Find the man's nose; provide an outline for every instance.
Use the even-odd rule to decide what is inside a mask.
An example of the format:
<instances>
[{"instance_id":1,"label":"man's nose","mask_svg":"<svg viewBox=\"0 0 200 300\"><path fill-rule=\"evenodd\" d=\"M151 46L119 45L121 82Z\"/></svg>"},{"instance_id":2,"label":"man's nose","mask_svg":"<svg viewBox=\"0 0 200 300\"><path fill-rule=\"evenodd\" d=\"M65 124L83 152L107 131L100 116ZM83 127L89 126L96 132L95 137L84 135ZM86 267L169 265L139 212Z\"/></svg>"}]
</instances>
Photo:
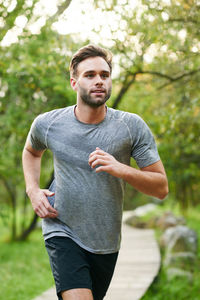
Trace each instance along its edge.
<instances>
[{"instance_id":1,"label":"man's nose","mask_svg":"<svg viewBox=\"0 0 200 300\"><path fill-rule=\"evenodd\" d=\"M103 85L103 81L101 76L99 75L97 75L96 78L96 83L95 83L98 87L99 85L102 86Z\"/></svg>"}]
</instances>

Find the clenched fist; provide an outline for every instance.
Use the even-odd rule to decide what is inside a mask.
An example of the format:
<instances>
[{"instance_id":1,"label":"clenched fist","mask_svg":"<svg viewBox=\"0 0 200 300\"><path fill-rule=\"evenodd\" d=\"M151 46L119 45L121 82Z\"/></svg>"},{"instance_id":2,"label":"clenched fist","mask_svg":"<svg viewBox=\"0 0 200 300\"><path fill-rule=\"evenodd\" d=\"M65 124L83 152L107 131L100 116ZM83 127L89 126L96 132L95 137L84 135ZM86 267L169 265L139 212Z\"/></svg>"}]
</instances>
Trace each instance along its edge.
<instances>
[{"instance_id":1,"label":"clenched fist","mask_svg":"<svg viewBox=\"0 0 200 300\"><path fill-rule=\"evenodd\" d=\"M96 168L94 167L98 166L95 171L98 173L104 171L116 177L121 178L123 167L124 169L124 165L115 159L113 156L97 147L95 151L90 154L88 162L91 167L92 168Z\"/></svg>"}]
</instances>

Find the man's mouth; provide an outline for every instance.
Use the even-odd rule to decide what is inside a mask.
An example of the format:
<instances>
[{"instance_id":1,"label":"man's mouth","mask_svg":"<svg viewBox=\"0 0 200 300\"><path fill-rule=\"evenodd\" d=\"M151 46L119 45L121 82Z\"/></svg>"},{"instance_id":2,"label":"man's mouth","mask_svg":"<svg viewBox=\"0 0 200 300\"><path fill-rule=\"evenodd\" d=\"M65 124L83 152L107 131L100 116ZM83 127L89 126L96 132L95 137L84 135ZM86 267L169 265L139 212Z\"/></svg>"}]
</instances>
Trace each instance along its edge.
<instances>
[{"instance_id":1,"label":"man's mouth","mask_svg":"<svg viewBox=\"0 0 200 300\"><path fill-rule=\"evenodd\" d=\"M105 90L99 89L95 89L97 90L92 90L91 93L100 94L104 94L105 92Z\"/></svg>"}]
</instances>

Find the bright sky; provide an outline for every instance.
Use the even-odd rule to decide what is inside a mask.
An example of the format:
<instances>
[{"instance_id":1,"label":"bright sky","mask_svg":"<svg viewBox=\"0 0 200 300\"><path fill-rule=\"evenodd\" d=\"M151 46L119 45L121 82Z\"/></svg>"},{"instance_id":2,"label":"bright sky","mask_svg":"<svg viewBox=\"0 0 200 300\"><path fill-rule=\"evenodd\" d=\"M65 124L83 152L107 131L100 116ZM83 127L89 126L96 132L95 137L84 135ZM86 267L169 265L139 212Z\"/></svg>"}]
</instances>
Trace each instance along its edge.
<instances>
[{"instance_id":1,"label":"bright sky","mask_svg":"<svg viewBox=\"0 0 200 300\"><path fill-rule=\"evenodd\" d=\"M92 0L73 0L64 14L60 17L59 21L53 24L53 28L61 34L79 34L83 40L88 38L92 39L95 44L103 39L109 48L109 41L113 36L110 30L116 31L119 27L123 29L125 25L121 19L120 21L120 14L116 15L113 11L102 13L100 9L94 9ZM40 0L35 7L34 13L38 20L32 20L32 22L27 25L27 18L22 15L17 17L15 23L15 27L6 34L1 44L3 46L7 46L18 41L17 35L18 37L26 25L32 33L35 34L39 33L41 26L45 24L46 16L50 16L54 14L57 8L56 4L58 0L53 1L45 0ZM137 5L139 0L130 1L129 7L125 6L126 0L118 0L122 8L127 10L134 9ZM16 7L16 0L4 0L4 5L7 5L7 9L10 13ZM118 30L115 34L114 38L117 38L123 42L124 37L121 31ZM103 27L99 35L95 34L95 30L99 30L101 25ZM31 6L32 0L27 0L27 6ZM1 19L0 21L0 28L1 26Z\"/></svg>"},{"instance_id":2,"label":"bright sky","mask_svg":"<svg viewBox=\"0 0 200 300\"><path fill-rule=\"evenodd\" d=\"M111 47L113 44L112 39L117 39L123 42L125 38L123 31L126 27L126 21L120 19L120 13L122 9L128 14L137 7L137 12L142 11L140 0L130 0L128 5L126 4L127 0L118 0L119 5L118 8L118 15L111 11L109 11L102 13L100 9L94 9L93 4L93 0L72 0L70 5L63 15L59 19L59 21L53 24L53 29L58 31L61 34L79 34L82 40L90 39L95 43L103 42L106 47ZM34 34L40 33L40 29L45 23L46 17L56 13L58 0L51 1L47 0L41 0L35 5L34 14L34 18L28 23L26 16L22 15L17 17L15 21L15 25L12 29L8 31L1 43L1 46L8 46L12 43L18 42L18 37L22 32L25 26ZM151 62L155 53L157 52L156 45L152 44L149 49L144 58L147 62ZM17 1L15 0L4 0L3 4L7 9L8 12L12 12L15 8ZM187 37L187 30L183 29L178 33L178 37L183 40ZM170 17L164 11L162 17L165 22ZM26 6L31 7L33 0L26 0ZM137 36L133 37L135 47L137 47ZM170 5L171 0L162 0L165 4ZM3 18L0 18L0 29L3 25ZM98 31L100 30L99 34L95 34L95 30ZM193 46L192 51L197 51ZM138 43L138 50L140 46Z\"/></svg>"},{"instance_id":3,"label":"bright sky","mask_svg":"<svg viewBox=\"0 0 200 300\"><path fill-rule=\"evenodd\" d=\"M116 15L113 11L103 12L99 9L94 9L92 0L85 1L83 0L73 0L63 16L58 22L54 24L54 28L61 34L79 33L83 40L90 38L95 44L103 40L106 45L109 46L110 40L114 37L110 30L116 31L119 27L123 30L125 25L121 19L120 14ZM122 30L118 30L115 37L122 41L124 37L121 31ZM129 9L135 8L139 0L130 1ZM126 3L126 0L118 0L122 8L124 8L124 3ZM101 30L98 35L94 32L100 30L101 26Z\"/></svg>"}]
</instances>

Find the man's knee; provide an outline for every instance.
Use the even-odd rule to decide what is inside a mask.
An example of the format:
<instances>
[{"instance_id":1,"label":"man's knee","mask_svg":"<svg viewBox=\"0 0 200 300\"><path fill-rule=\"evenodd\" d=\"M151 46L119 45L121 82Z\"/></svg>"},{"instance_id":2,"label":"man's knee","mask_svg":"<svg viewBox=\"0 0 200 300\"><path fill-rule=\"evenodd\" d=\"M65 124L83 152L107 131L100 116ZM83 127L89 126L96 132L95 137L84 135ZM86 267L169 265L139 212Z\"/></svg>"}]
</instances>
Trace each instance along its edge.
<instances>
[{"instance_id":1,"label":"man's knee","mask_svg":"<svg viewBox=\"0 0 200 300\"><path fill-rule=\"evenodd\" d=\"M93 296L91 290L86 288L80 288L76 289L72 289L65 291L61 292L61 293L63 300L93 300Z\"/></svg>"}]
</instances>

